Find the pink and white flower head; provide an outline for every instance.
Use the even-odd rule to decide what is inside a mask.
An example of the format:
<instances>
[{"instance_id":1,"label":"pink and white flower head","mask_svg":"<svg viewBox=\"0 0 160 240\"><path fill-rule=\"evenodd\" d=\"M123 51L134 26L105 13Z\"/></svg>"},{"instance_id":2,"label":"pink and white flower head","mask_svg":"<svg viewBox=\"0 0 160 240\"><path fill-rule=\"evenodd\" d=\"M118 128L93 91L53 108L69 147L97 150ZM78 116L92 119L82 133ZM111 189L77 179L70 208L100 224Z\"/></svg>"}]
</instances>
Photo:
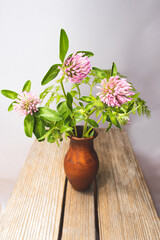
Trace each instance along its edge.
<instances>
[{"instance_id":1,"label":"pink and white flower head","mask_svg":"<svg viewBox=\"0 0 160 240\"><path fill-rule=\"evenodd\" d=\"M91 65L90 61L87 56L82 56L86 53L77 53L75 52L74 54L66 59L63 65L63 68L66 74L65 80L67 77L70 82L79 83L88 75L91 70Z\"/></svg>"},{"instance_id":2,"label":"pink and white flower head","mask_svg":"<svg viewBox=\"0 0 160 240\"><path fill-rule=\"evenodd\" d=\"M131 96L135 94L131 92L132 88L131 84L127 82L128 81L124 78L120 78L119 76L111 76L107 82L107 79L103 79L101 85L103 87L96 87L98 88L102 91L96 95L98 95L100 97L101 101L105 103L109 106L114 107L118 106L119 107L123 104L127 102L132 100Z\"/></svg>"},{"instance_id":3,"label":"pink and white flower head","mask_svg":"<svg viewBox=\"0 0 160 240\"><path fill-rule=\"evenodd\" d=\"M37 104L39 104L41 102L39 98L40 97L38 97L34 94L30 93L32 92L27 92L25 91L21 93L20 93L15 101L17 102L13 104L13 109L21 115L26 115L30 114L33 115L33 113L38 111Z\"/></svg>"}]
</instances>

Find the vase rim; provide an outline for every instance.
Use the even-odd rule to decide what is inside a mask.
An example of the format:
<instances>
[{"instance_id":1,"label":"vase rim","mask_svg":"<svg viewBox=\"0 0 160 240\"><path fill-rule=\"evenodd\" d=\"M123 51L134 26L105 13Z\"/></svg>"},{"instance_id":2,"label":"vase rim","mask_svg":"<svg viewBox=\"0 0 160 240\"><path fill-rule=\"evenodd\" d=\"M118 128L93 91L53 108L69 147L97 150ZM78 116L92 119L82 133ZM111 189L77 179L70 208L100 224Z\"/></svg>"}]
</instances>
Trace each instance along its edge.
<instances>
[{"instance_id":1,"label":"vase rim","mask_svg":"<svg viewBox=\"0 0 160 240\"><path fill-rule=\"evenodd\" d=\"M98 136L98 132L94 129L93 128L94 132L94 136L87 138L77 137L69 135L71 136L67 136L71 139L78 141L83 141L81 140L86 141L96 138ZM82 128L84 127L82 125L79 125L75 127Z\"/></svg>"}]
</instances>

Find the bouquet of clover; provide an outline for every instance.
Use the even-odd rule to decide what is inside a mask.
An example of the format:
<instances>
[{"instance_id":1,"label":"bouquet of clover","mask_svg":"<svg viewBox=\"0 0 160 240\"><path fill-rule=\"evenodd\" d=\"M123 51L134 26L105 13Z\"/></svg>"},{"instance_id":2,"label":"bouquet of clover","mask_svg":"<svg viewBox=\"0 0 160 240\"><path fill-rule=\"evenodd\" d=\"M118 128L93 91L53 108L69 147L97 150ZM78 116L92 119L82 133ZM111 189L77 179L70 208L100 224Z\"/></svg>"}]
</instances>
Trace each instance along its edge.
<instances>
[{"instance_id":1,"label":"bouquet of clover","mask_svg":"<svg viewBox=\"0 0 160 240\"><path fill-rule=\"evenodd\" d=\"M148 117L150 117L150 111L146 104L146 102L140 98L138 93L131 83L127 81L125 76L123 76L118 72L114 62L111 69L102 69L95 67L91 68L91 64L89 58L95 55L91 52L87 51L77 51L67 57L66 56L69 46L69 41L66 32L61 28L60 37L60 41L59 56L61 63L53 65L45 75L41 83L43 85L47 84L59 75L61 76L58 80L54 80L52 85L46 88L38 97L34 94L30 92L31 86L31 82L29 79L24 85L21 93L17 93L9 90L2 90L1 93L6 97L14 100L9 107L7 111L15 110L21 115L25 115L24 122L24 129L26 136L32 137L33 132L38 141L42 141L46 138L48 142L52 143L56 141L58 145L58 140L62 141L64 136L72 136L84 138L88 138L94 136L94 128L97 128L100 122L104 123L108 123L106 131L107 131L114 125L120 129L121 127L129 122L129 116L131 113L135 114L137 110L139 115L144 114ZM88 96L81 96L81 85L85 85L89 86L90 90ZM81 136L78 136L77 129L77 124L82 121L84 122L83 130ZM55 101L57 103L56 110L50 109L50 104ZM66 92L65 87L69 81L71 85L70 91ZM93 87L97 87L97 96L93 96L92 91ZM93 118L94 113L98 119L96 122ZM45 99L47 99L46 103L43 105Z\"/></svg>"}]
</instances>

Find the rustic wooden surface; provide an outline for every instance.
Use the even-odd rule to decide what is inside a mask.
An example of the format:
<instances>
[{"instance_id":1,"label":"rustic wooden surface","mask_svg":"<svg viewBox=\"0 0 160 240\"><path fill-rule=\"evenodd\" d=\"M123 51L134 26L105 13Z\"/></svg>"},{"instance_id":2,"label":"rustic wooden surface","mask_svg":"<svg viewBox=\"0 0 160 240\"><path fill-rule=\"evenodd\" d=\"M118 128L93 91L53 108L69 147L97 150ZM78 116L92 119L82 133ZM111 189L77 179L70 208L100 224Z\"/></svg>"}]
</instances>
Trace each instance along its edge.
<instances>
[{"instance_id":1,"label":"rustic wooden surface","mask_svg":"<svg viewBox=\"0 0 160 240\"><path fill-rule=\"evenodd\" d=\"M98 133L101 137L100 141L96 140L95 147L101 162L100 163L100 170L97 178L98 188L98 205L99 227L100 239L146 239L160 239L160 220L157 216L152 200L147 188L144 178L135 158L125 131L120 131L116 129L108 132L108 138L102 130Z\"/></svg>"},{"instance_id":2,"label":"rustic wooden surface","mask_svg":"<svg viewBox=\"0 0 160 240\"><path fill-rule=\"evenodd\" d=\"M78 239L87 240L94 239L95 233L94 228L94 202L93 187L93 183L91 187L91 188L84 193L80 192L76 192L71 186L72 185L68 184L66 198L65 210L63 228L62 239L65 240Z\"/></svg>"},{"instance_id":3,"label":"rustic wooden surface","mask_svg":"<svg viewBox=\"0 0 160 240\"><path fill-rule=\"evenodd\" d=\"M59 148L54 144L34 142L28 157L15 186L6 208L0 220L0 240L55 240L59 239L68 240L91 240L95 239L110 240L121 240L125 239L130 240L149 239L156 240L160 240L160 220L158 217L141 171L138 165L132 150L125 131L114 129L105 134L103 129L98 129L99 135L95 141L95 148L98 154L100 162L100 167L97 179L88 190L83 193L77 192L73 190L70 184L65 178L63 167L63 160L68 147L69 141L64 140Z\"/></svg>"}]
</instances>

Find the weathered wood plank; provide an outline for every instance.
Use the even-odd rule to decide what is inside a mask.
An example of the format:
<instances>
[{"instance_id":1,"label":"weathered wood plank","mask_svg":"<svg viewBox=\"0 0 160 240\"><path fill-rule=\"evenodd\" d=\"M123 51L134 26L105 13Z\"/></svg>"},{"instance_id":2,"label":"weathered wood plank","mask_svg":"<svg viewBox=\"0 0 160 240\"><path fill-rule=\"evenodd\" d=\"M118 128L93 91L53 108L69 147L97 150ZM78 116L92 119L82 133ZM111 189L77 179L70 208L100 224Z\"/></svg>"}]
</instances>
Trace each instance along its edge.
<instances>
[{"instance_id":1,"label":"weathered wood plank","mask_svg":"<svg viewBox=\"0 0 160 240\"><path fill-rule=\"evenodd\" d=\"M6 208L0 222L0 239L7 240L32 240L38 239L57 240L58 235L61 210L65 178L63 167L63 159L68 147L69 142L65 140L64 141L59 149L56 145L45 142L39 143L35 141L32 147L29 155L17 181L16 185Z\"/></svg>"},{"instance_id":2,"label":"weathered wood plank","mask_svg":"<svg viewBox=\"0 0 160 240\"><path fill-rule=\"evenodd\" d=\"M64 220L62 236L62 240L95 240L95 236L96 232L95 233L94 216L94 202L93 183L92 185L89 189L84 192L78 192L74 190L71 186L69 182L68 183L66 198L66 202L64 216Z\"/></svg>"},{"instance_id":3,"label":"weathered wood plank","mask_svg":"<svg viewBox=\"0 0 160 240\"><path fill-rule=\"evenodd\" d=\"M100 161L100 168L98 176L98 210L99 221L100 239L124 239L130 240L131 239L153 239L157 240L160 239L160 221L155 210L153 203L141 171L138 165L132 150L126 134L124 130L120 131L116 129L113 129L106 134L104 130L100 130L99 137L96 141L95 147L98 153Z\"/></svg>"},{"instance_id":4,"label":"weathered wood plank","mask_svg":"<svg viewBox=\"0 0 160 240\"><path fill-rule=\"evenodd\" d=\"M99 136L95 141L95 147L99 156L100 162L100 168L97 180L98 186L98 211L100 239L118 240L131 239L160 239L160 221L156 214L154 206L141 171L137 163L125 132L113 128L107 135L103 129L99 129ZM69 141L63 141L59 149L55 144L50 144L46 142L41 143L35 142L33 145L29 155L17 181L11 197L0 221L0 240L43 240L58 239L65 178L63 167L63 162L64 156L68 148ZM65 205L64 218L62 232L62 240L71 240L92 240L97 236L95 230L95 222L93 184L89 190L84 193L74 191L68 182Z\"/></svg>"}]
</instances>

